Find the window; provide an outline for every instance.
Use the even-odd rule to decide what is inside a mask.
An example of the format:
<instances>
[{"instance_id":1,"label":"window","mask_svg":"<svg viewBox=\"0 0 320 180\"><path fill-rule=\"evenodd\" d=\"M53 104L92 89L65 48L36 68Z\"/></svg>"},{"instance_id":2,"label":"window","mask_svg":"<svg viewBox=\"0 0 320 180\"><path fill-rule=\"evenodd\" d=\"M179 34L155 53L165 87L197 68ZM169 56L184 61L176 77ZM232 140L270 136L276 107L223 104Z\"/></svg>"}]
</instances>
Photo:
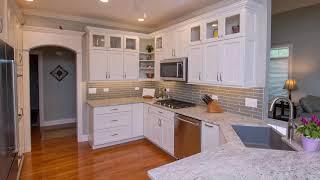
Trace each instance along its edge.
<instances>
[{"instance_id":1,"label":"window","mask_svg":"<svg viewBox=\"0 0 320 180\"><path fill-rule=\"evenodd\" d=\"M288 58L289 56L289 47L283 47L281 48L272 48L271 51L270 55L271 59L282 58Z\"/></svg>"}]
</instances>

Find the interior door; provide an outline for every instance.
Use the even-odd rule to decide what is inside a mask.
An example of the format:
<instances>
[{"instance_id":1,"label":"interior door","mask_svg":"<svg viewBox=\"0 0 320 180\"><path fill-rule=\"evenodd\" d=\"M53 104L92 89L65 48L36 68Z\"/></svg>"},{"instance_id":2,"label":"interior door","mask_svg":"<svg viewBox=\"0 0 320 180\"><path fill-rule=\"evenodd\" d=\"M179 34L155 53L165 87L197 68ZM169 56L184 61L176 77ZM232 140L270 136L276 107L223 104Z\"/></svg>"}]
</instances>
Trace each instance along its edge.
<instances>
[{"instance_id":1,"label":"interior door","mask_svg":"<svg viewBox=\"0 0 320 180\"><path fill-rule=\"evenodd\" d=\"M108 54L108 71L110 75L109 80L120 80L124 79L123 64L123 52L113 51L109 51Z\"/></svg>"},{"instance_id":2,"label":"interior door","mask_svg":"<svg viewBox=\"0 0 320 180\"><path fill-rule=\"evenodd\" d=\"M90 50L90 57L89 68L90 80L94 81L107 80L108 78L108 52L104 50Z\"/></svg>"},{"instance_id":3,"label":"interior door","mask_svg":"<svg viewBox=\"0 0 320 180\"><path fill-rule=\"evenodd\" d=\"M139 75L139 55L136 53L125 52L124 55L124 78L128 80L134 80L138 79Z\"/></svg>"},{"instance_id":4,"label":"interior door","mask_svg":"<svg viewBox=\"0 0 320 180\"><path fill-rule=\"evenodd\" d=\"M237 39L225 40L223 43L223 57L221 63L221 68L222 70L219 78L221 79L223 84L225 85L229 85L242 86L244 82L244 61L244 43L243 38L235 38Z\"/></svg>"},{"instance_id":5,"label":"interior door","mask_svg":"<svg viewBox=\"0 0 320 180\"><path fill-rule=\"evenodd\" d=\"M203 64L203 46L201 45L195 45L197 46L192 46L190 47L190 51L188 65L188 78L189 82L194 83L201 82L202 78Z\"/></svg>"},{"instance_id":6,"label":"interior door","mask_svg":"<svg viewBox=\"0 0 320 180\"><path fill-rule=\"evenodd\" d=\"M222 59L221 52L222 48L221 47L221 43L219 42L212 42L214 43L210 43L206 44L205 49L205 61L204 66L205 80L207 83L214 84L219 84L220 82L220 77L219 72L221 57Z\"/></svg>"}]
</instances>

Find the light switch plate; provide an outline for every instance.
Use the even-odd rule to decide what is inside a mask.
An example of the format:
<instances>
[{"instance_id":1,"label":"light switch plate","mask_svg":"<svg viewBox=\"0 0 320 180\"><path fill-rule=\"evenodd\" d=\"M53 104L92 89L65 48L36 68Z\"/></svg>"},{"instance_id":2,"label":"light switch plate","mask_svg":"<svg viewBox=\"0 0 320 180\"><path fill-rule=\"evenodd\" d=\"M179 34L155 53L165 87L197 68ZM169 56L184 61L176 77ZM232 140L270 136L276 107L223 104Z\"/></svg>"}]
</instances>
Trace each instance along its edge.
<instances>
[{"instance_id":1,"label":"light switch plate","mask_svg":"<svg viewBox=\"0 0 320 180\"><path fill-rule=\"evenodd\" d=\"M110 89L109 88L105 88L102 90L106 93L110 91Z\"/></svg>"},{"instance_id":2,"label":"light switch plate","mask_svg":"<svg viewBox=\"0 0 320 180\"><path fill-rule=\"evenodd\" d=\"M96 94L97 90L96 88L89 88L88 91L89 94Z\"/></svg>"},{"instance_id":3,"label":"light switch plate","mask_svg":"<svg viewBox=\"0 0 320 180\"><path fill-rule=\"evenodd\" d=\"M257 108L257 102L258 104L257 99L247 98L246 98L245 99L245 106L248 107Z\"/></svg>"},{"instance_id":4,"label":"light switch plate","mask_svg":"<svg viewBox=\"0 0 320 180\"><path fill-rule=\"evenodd\" d=\"M219 99L217 95L213 95L212 93L211 97L213 100L217 100L218 102Z\"/></svg>"},{"instance_id":5,"label":"light switch plate","mask_svg":"<svg viewBox=\"0 0 320 180\"><path fill-rule=\"evenodd\" d=\"M135 87L136 92L137 91L141 89L139 87Z\"/></svg>"}]
</instances>

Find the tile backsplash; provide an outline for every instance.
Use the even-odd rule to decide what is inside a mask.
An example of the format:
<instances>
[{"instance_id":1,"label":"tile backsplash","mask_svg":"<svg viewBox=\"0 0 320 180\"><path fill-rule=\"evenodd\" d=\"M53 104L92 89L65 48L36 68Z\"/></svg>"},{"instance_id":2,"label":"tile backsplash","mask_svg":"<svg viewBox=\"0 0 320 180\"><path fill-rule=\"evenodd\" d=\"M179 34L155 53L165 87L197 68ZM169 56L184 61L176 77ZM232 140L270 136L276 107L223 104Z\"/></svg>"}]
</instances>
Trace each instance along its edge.
<instances>
[{"instance_id":1,"label":"tile backsplash","mask_svg":"<svg viewBox=\"0 0 320 180\"><path fill-rule=\"evenodd\" d=\"M222 105L223 109L227 112L235 113L243 115L260 119L263 119L264 88L245 88L223 87L216 86L196 85L187 84L183 82L175 82L167 81L163 82L141 81L129 81L125 82L102 82L88 83L86 88L97 88L97 94L87 94L87 99L117 98L124 97L137 97L141 96L143 88L155 88L158 94L159 88L169 88L170 90L169 94L172 98L202 105L205 105L200 98L205 94L214 95L218 96L220 104ZM245 107L245 98L257 99L258 103L257 108ZM103 89L105 88L109 88L110 92L104 92ZM136 92L135 87L141 88Z\"/></svg>"}]
</instances>

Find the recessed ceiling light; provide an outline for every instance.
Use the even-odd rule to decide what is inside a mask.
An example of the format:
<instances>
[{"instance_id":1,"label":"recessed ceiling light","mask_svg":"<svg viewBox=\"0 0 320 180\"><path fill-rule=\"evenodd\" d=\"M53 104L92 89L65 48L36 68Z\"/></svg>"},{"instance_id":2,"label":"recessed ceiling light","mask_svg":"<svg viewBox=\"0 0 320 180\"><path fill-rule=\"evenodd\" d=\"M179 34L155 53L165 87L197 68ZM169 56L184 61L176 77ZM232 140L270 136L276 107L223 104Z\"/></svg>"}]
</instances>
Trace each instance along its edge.
<instances>
[{"instance_id":1,"label":"recessed ceiling light","mask_svg":"<svg viewBox=\"0 0 320 180\"><path fill-rule=\"evenodd\" d=\"M108 3L110 1L108 0L99 0L104 3Z\"/></svg>"},{"instance_id":2,"label":"recessed ceiling light","mask_svg":"<svg viewBox=\"0 0 320 180\"><path fill-rule=\"evenodd\" d=\"M212 24L212 27L217 27L219 25L217 24Z\"/></svg>"},{"instance_id":3,"label":"recessed ceiling light","mask_svg":"<svg viewBox=\"0 0 320 180\"><path fill-rule=\"evenodd\" d=\"M28 2L33 2L35 0L25 0Z\"/></svg>"},{"instance_id":4,"label":"recessed ceiling light","mask_svg":"<svg viewBox=\"0 0 320 180\"><path fill-rule=\"evenodd\" d=\"M145 20L142 18L138 18L139 23L140 22L143 22Z\"/></svg>"}]
</instances>

